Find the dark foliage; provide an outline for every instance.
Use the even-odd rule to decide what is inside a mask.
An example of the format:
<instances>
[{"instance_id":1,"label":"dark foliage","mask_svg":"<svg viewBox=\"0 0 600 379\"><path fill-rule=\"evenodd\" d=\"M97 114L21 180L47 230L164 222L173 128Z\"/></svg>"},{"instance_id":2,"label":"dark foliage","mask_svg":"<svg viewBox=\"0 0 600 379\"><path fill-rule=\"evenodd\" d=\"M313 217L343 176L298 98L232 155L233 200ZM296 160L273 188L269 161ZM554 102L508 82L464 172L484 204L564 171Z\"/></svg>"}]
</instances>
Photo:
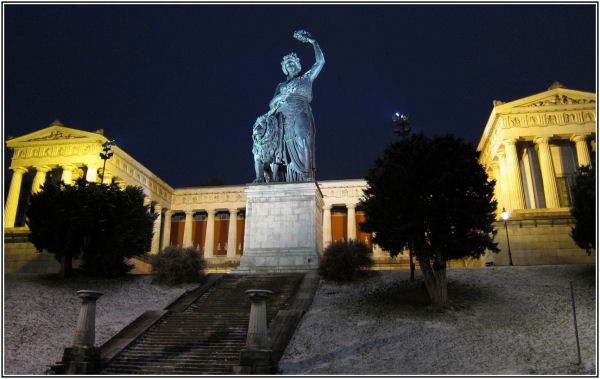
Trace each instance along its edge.
<instances>
[{"instance_id":1,"label":"dark foliage","mask_svg":"<svg viewBox=\"0 0 600 379\"><path fill-rule=\"evenodd\" d=\"M322 258L319 264L318 273L325 278L341 281L346 281L351 280L358 276L363 269L368 269L373 263L371 256L371 252L367 246L358 241L351 240L347 242L341 241L331 243L325 250Z\"/></svg>"},{"instance_id":2,"label":"dark foliage","mask_svg":"<svg viewBox=\"0 0 600 379\"><path fill-rule=\"evenodd\" d=\"M585 249L589 256L592 249L595 249L596 225L595 220L596 203L595 194L596 194L595 165L591 166L580 166L572 191L573 195L573 203L570 211L575 220L575 225L571 231L571 236L574 241L580 248Z\"/></svg>"},{"instance_id":3,"label":"dark foliage","mask_svg":"<svg viewBox=\"0 0 600 379\"><path fill-rule=\"evenodd\" d=\"M200 282L204 274L204 270L206 266L206 262L199 252L191 247L185 248L174 246L168 246L152 257L151 262L153 269L153 273L155 277L154 282L170 285L182 283L193 283Z\"/></svg>"},{"instance_id":4,"label":"dark foliage","mask_svg":"<svg viewBox=\"0 0 600 379\"><path fill-rule=\"evenodd\" d=\"M451 135L429 138L420 133L400 140L386 147L383 158L378 158L366 177L368 183L363 204L366 220L360 227L365 232L376 233L372 241L395 256L407 248L411 248L420 265L427 282L435 284L441 298L436 300L430 291L433 306L444 306L446 293L445 284L445 269L447 260L469 257L478 258L488 249L497 253L497 244L493 242L496 203L493 199L495 181L489 181L486 172L477 160L477 153L472 145Z\"/></svg>"},{"instance_id":5,"label":"dark foliage","mask_svg":"<svg viewBox=\"0 0 600 379\"><path fill-rule=\"evenodd\" d=\"M81 178L73 185L46 183L40 192L31 196L27 213L28 223L31 233L30 239L38 250L45 249L56 257L64 267L63 273L68 276L71 258L83 258L82 268L85 275L114 277L127 273L132 267L123 259L141 255L150 249L154 221L158 215L149 212L149 207L143 205L144 197L142 189L138 187L128 187L122 191L116 184L108 185L88 182Z\"/></svg>"}]
</instances>

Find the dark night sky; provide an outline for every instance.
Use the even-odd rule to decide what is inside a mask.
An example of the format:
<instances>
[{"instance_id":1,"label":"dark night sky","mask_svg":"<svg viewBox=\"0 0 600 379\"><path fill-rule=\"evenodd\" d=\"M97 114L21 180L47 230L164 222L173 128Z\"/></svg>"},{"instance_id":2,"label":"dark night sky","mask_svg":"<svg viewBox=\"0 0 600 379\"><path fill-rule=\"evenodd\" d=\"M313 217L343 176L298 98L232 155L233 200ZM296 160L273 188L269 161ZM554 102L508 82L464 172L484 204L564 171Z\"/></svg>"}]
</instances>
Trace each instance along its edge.
<instances>
[{"instance_id":1,"label":"dark night sky","mask_svg":"<svg viewBox=\"0 0 600 379\"><path fill-rule=\"evenodd\" d=\"M227 184L244 184L254 179L250 132L256 116L265 113L276 86L284 77L280 67L281 57L292 50L300 55L304 71L314 63L313 48L292 38L294 29L308 29L324 51L326 64L314 84L312 106L316 122L316 163L318 180L361 178L387 144L395 139L391 117L397 109L410 114L413 130L430 135L451 133L477 144L492 109L492 99L510 101L546 90L556 80L573 89L596 92L596 5L535 4L455 5L446 4L330 5L208 5L204 4L162 5L137 4L133 5L32 5L4 4L4 136L19 136L48 126L56 118L68 127L90 131L103 128L106 135L174 188L198 186L217 176ZM12 153L5 147L5 174Z\"/></svg>"}]
</instances>

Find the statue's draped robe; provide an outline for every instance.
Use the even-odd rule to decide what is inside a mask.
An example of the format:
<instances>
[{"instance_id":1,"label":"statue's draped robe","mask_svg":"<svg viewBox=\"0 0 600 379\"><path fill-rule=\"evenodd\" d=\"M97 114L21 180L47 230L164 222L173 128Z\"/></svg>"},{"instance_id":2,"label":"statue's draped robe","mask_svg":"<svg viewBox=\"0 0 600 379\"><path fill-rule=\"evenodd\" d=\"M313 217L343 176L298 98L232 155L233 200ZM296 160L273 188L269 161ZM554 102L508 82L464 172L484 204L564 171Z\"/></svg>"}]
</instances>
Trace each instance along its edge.
<instances>
[{"instance_id":1,"label":"statue's draped robe","mask_svg":"<svg viewBox=\"0 0 600 379\"><path fill-rule=\"evenodd\" d=\"M315 125L311 108L309 103L312 99L312 82L307 74L293 79L281 87L281 93L285 95L285 103L277 109L278 121L283 124L284 140L286 155L285 159L287 164L286 181L289 182L310 181L314 180L314 147Z\"/></svg>"}]
</instances>

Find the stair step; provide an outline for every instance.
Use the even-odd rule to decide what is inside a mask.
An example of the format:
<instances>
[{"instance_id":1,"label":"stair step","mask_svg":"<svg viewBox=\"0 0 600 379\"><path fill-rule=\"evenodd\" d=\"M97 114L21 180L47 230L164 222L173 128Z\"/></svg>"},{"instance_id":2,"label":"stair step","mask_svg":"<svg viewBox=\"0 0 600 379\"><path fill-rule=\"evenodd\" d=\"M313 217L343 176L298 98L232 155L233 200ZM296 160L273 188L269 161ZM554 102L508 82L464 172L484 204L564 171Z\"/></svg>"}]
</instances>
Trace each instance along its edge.
<instances>
[{"instance_id":1,"label":"stair step","mask_svg":"<svg viewBox=\"0 0 600 379\"><path fill-rule=\"evenodd\" d=\"M102 373L106 374L165 375L232 374L232 368L239 363L239 355L245 344L249 318L250 302L244 292L248 289L268 289L274 292L267 304L267 322L270 323L280 309L286 309L303 276L302 274L267 274L265 275L225 275L211 288L199 297L182 312L173 312L166 315L111 361Z\"/></svg>"}]
</instances>

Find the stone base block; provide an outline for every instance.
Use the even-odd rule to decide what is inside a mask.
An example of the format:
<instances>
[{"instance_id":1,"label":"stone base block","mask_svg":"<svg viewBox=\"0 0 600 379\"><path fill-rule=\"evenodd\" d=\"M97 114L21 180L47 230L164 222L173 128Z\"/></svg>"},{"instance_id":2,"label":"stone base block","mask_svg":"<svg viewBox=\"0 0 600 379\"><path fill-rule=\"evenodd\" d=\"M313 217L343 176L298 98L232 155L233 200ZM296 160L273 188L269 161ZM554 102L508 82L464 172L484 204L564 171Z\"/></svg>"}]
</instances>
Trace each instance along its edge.
<instances>
[{"instance_id":1,"label":"stone base block","mask_svg":"<svg viewBox=\"0 0 600 379\"><path fill-rule=\"evenodd\" d=\"M99 374L101 367L101 360L100 349L97 347L84 347L72 346L74 347L65 348L62 361L52 366L47 372L47 374L72 375Z\"/></svg>"},{"instance_id":2,"label":"stone base block","mask_svg":"<svg viewBox=\"0 0 600 379\"><path fill-rule=\"evenodd\" d=\"M323 246L322 235L322 208L323 202L321 192L316 183L285 183L249 185L246 191L247 199L244 244L244 252L238 268L231 273L239 273L293 272L313 270L318 267L318 258L322 253Z\"/></svg>"},{"instance_id":3,"label":"stone base block","mask_svg":"<svg viewBox=\"0 0 600 379\"><path fill-rule=\"evenodd\" d=\"M271 354L272 354L271 350L249 350L243 349L240 353L240 365L233 367L233 375L255 374L262 375L275 374L276 369L272 361Z\"/></svg>"}]
</instances>

